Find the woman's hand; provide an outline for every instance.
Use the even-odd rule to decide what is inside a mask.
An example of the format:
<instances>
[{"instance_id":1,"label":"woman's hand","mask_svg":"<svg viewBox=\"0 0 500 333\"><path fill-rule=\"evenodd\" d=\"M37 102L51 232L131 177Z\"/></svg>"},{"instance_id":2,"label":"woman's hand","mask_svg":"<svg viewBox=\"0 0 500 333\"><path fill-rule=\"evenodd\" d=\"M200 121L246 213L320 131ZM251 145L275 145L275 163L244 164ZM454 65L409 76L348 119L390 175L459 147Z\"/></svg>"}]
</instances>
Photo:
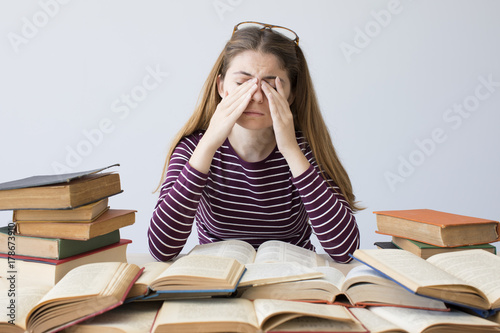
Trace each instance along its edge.
<instances>
[{"instance_id":1,"label":"woman's hand","mask_svg":"<svg viewBox=\"0 0 500 333\"><path fill-rule=\"evenodd\" d=\"M214 149L214 151L220 147L227 138L235 124L247 107L254 93L258 88L256 78L245 82L239 86L230 94L226 93L222 100L218 105L212 117L208 128L203 137L208 144L208 140Z\"/></svg>"},{"instance_id":2,"label":"woman's hand","mask_svg":"<svg viewBox=\"0 0 500 333\"><path fill-rule=\"evenodd\" d=\"M213 157L216 151L224 142L230 133L240 116L244 112L258 87L256 83L257 79L252 79L239 86L230 94L226 93L222 100L218 105L211 119L208 127L202 138L195 149L188 163L198 171L204 173L208 173Z\"/></svg>"},{"instance_id":3,"label":"woman's hand","mask_svg":"<svg viewBox=\"0 0 500 333\"><path fill-rule=\"evenodd\" d=\"M309 167L309 163L303 154L298 145L295 132L293 117L286 94L278 76L276 79L276 90L268 83L264 80L262 83L262 88L269 102L270 111L273 122L273 127L278 149L284 156L292 172L292 175L296 177L303 173Z\"/></svg>"}]
</instances>

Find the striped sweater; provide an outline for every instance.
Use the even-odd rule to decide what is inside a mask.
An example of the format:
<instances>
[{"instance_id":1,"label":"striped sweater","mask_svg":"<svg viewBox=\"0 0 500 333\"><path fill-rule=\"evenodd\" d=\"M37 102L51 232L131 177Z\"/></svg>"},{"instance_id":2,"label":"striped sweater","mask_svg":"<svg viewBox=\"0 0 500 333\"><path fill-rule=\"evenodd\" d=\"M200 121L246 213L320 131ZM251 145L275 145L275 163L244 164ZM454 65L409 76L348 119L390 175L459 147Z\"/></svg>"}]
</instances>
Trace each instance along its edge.
<instances>
[{"instance_id":1,"label":"striped sweater","mask_svg":"<svg viewBox=\"0 0 500 333\"><path fill-rule=\"evenodd\" d=\"M167 171L166 179L161 188L160 195L149 224L148 235L150 253L159 261L165 261L173 258L180 253L195 223L200 244L230 239L238 239L246 241L256 248L265 241L273 239L287 242L312 250L316 250L310 240L311 233L314 232L323 248L336 262L350 262L349 254L359 247L359 233L354 216L348 204L343 197L326 184L321 175L311 150L304 138L297 132L297 142L311 165L308 170L298 177L292 177L288 164L277 148L265 159L259 162L247 162L241 159L232 148L228 140L219 148L215 154L208 174L202 173L191 167L188 162L203 133L198 132L181 140L172 154Z\"/></svg>"}]
</instances>

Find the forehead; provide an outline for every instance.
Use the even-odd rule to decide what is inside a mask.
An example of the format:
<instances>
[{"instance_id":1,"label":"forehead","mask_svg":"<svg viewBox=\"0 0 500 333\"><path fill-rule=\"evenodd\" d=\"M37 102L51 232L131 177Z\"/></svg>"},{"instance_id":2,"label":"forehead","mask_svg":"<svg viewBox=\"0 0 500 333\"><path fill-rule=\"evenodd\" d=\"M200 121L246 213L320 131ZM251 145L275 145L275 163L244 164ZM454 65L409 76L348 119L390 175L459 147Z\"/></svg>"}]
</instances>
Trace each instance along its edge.
<instances>
[{"instance_id":1,"label":"forehead","mask_svg":"<svg viewBox=\"0 0 500 333\"><path fill-rule=\"evenodd\" d=\"M231 75L237 72L243 71L254 76L261 75L287 76L287 72L281 65L281 63L275 55L253 51L244 51L233 58L229 66L227 75Z\"/></svg>"}]
</instances>

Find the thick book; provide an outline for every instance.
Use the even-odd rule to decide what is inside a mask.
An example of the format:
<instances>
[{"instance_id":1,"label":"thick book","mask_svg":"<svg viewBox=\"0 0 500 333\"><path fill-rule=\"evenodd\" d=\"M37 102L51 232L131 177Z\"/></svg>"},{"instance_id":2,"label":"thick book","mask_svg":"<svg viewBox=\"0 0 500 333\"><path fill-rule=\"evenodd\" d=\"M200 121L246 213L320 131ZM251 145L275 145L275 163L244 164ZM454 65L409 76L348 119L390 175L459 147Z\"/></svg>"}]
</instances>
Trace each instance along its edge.
<instances>
[{"instance_id":1,"label":"thick book","mask_svg":"<svg viewBox=\"0 0 500 333\"><path fill-rule=\"evenodd\" d=\"M19 288L36 284L41 284L53 286L65 276L68 272L77 267L89 263L114 261L119 262L127 262L126 251L127 245L133 241L124 238L120 242L99 248L98 249L63 259L51 259L14 255L0 254L0 272L12 272L16 277L16 282Z\"/></svg>"},{"instance_id":2,"label":"thick book","mask_svg":"<svg viewBox=\"0 0 500 333\"><path fill-rule=\"evenodd\" d=\"M229 296L235 292L242 277L245 271L245 266L234 259L230 258L202 255L186 255L172 262L154 262L144 265L144 273L131 289L127 298L135 300L152 299L167 299L189 297Z\"/></svg>"},{"instance_id":3,"label":"thick book","mask_svg":"<svg viewBox=\"0 0 500 333\"><path fill-rule=\"evenodd\" d=\"M13 221L16 222L92 222L106 211L109 209L108 202L108 198L106 198L93 203L92 203L73 209L50 209L38 210L34 209L16 210L13 211Z\"/></svg>"},{"instance_id":4,"label":"thick book","mask_svg":"<svg viewBox=\"0 0 500 333\"><path fill-rule=\"evenodd\" d=\"M486 251L478 249L437 254L427 259L422 258L408 251L388 249L383 250L377 249L355 250L353 257L390 278L408 290L419 295L441 300L447 303L469 308L483 316L488 316L500 309L500 285L498 281L500 274L500 257Z\"/></svg>"},{"instance_id":5,"label":"thick book","mask_svg":"<svg viewBox=\"0 0 500 333\"><path fill-rule=\"evenodd\" d=\"M406 238L442 247L450 247L474 245L494 242L499 240L498 230L499 222L492 220L454 214L427 209L414 209L410 210L376 211L377 233Z\"/></svg>"},{"instance_id":6,"label":"thick book","mask_svg":"<svg viewBox=\"0 0 500 333\"><path fill-rule=\"evenodd\" d=\"M475 245L455 247L440 247L404 238L393 236L392 239L392 243L397 247L406 250L426 259L433 255L440 253L459 251L465 250L476 249L482 249L491 253L496 254L496 247L488 243Z\"/></svg>"},{"instance_id":7,"label":"thick book","mask_svg":"<svg viewBox=\"0 0 500 333\"><path fill-rule=\"evenodd\" d=\"M78 240L87 240L133 224L135 223L135 210L109 209L93 222L76 222L72 223L58 222L39 222L35 223L27 222L16 222L16 231L19 235L52 238L58 238Z\"/></svg>"},{"instance_id":8,"label":"thick book","mask_svg":"<svg viewBox=\"0 0 500 333\"><path fill-rule=\"evenodd\" d=\"M9 227L0 227L0 253L8 253L12 250L16 255L32 257L37 257L51 259L62 259L100 248L106 246L120 242L120 230L118 229L102 235L86 240L75 240L56 238L47 238L17 235L13 234L9 235Z\"/></svg>"},{"instance_id":9,"label":"thick book","mask_svg":"<svg viewBox=\"0 0 500 333\"><path fill-rule=\"evenodd\" d=\"M418 332L424 333L439 332L467 333L474 332L500 332L500 325L489 320L454 309L448 312L443 312L406 308L384 307L370 307L369 309L365 308L351 308L350 310L357 319L372 333L395 333Z\"/></svg>"},{"instance_id":10,"label":"thick book","mask_svg":"<svg viewBox=\"0 0 500 333\"><path fill-rule=\"evenodd\" d=\"M29 332L36 333L60 331L73 325L111 310L123 304L126 295L131 286L142 272L137 265L120 262L107 262L103 263L95 263L79 266L71 271L53 287L49 288L41 286L37 287L33 285L26 288L16 288L17 295L16 310L14 316L7 321L0 321L0 331L5 333L14 332ZM7 295L1 294L0 301L2 308L7 309L14 299Z\"/></svg>"},{"instance_id":11,"label":"thick book","mask_svg":"<svg viewBox=\"0 0 500 333\"><path fill-rule=\"evenodd\" d=\"M261 299L253 301L237 298L226 299L175 300L164 302L156 317L151 333L170 332L311 332L317 331L328 332L368 332L352 314L344 306L277 300Z\"/></svg>"},{"instance_id":12,"label":"thick book","mask_svg":"<svg viewBox=\"0 0 500 333\"><path fill-rule=\"evenodd\" d=\"M407 290L385 276L365 265L357 265L344 276L339 270L333 267L316 267L317 271L324 273L324 277L318 278L251 286L240 290L239 297L253 300L262 298L333 304L342 304L346 306L363 307L375 305L419 308L440 311L448 311L449 309L444 302L417 295Z\"/></svg>"},{"instance_id":13,"label":"thick book","mask_svg":"<svg viewBox=\"0 0 500 333\"><path fill-rule=\"evenodd\" d=\"M0 210L41 209L71 209L95 202L116 194L122 192L119 174L115 173L99 173L109 167L87 171L68 174L35 176L0 184Z\"/></svg>"}]
</instances>

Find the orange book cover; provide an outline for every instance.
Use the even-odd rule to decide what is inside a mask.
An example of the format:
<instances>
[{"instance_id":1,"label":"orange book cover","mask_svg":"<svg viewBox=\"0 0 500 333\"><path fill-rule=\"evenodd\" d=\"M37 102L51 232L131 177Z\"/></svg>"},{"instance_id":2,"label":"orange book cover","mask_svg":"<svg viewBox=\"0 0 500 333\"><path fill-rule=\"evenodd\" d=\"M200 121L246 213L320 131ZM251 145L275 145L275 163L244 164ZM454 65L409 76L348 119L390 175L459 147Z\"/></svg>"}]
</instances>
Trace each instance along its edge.
<instances>
[{"instance_id":1,"label":"orange book cover","mask_svg":"<svg viewBox=\"0 0 500 333\"><path fill-rule=\"evenodd\" d=\"M450 226L472 224L498 223L498 221L454 214L428 209L413 209L409 210L376 211L374 213L376 214L389 216L423 223L436 225L444 228Z\"/></svg>"}]
</instances>

